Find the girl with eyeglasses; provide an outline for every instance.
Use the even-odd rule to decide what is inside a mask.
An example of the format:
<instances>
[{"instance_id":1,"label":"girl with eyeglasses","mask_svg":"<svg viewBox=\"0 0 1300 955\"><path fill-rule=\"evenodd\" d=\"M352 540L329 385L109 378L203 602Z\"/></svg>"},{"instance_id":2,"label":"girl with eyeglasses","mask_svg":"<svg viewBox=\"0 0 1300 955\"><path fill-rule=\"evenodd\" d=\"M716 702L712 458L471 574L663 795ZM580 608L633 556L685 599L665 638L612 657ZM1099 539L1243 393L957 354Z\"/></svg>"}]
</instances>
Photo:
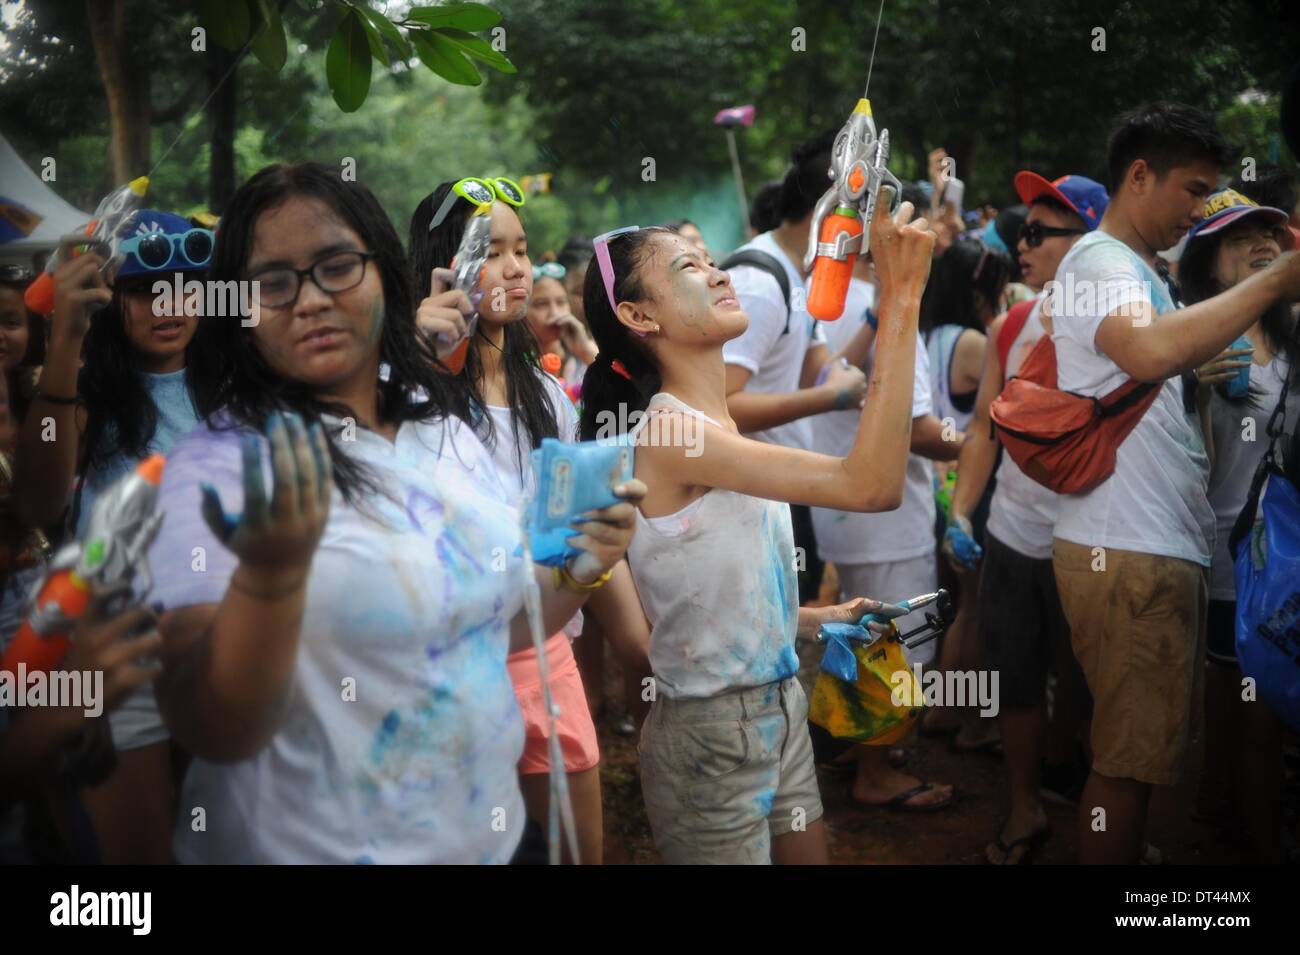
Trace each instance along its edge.
<instances>
[{"instance_id":1,"label":"girl with eyeglasses","mask_svg":"<svg viewBox=\"0 0 1300 955\"><path fill-rule=\"evenodd\" d=\"M516 772L525 734L506 668L507 651L530 641L522 605L525 574L534 574L541 591L544 625L555 631L580 608L596 582L622 557L631 534L631 503L620 503L577 525L582 555L561 570L521 565L521 517L499 482L489 451L463 422L465 401L436 368L435 355L418 331L410 269L399 238L372 192L320 163L265 167L235 193L224 216L210 272L213 281L260 281L263 293L247 320L208 320L195 338L194 392L203 421L171 451L159 500L167 517L150 554L162 615L165 667L156 690L170 729L196 756L184 783L183 807L204 807L206 830L196 828L188 808L177 821L175 847L180 862L474 863L511 861L527 827ZM431 332L453 333L464 325L465 300L423 318ZM643 490L634 480L616 492L634 502Z\"/></svg>"},{"instance_id":2,"label":"girl with eyeglasses","mask_svg":"<svg viewBox=\"0 0 1300 955\"><path fill-rule=\"evenodd\" d=\"M101 270L106 261L96 250L64 258L54 274L55 290L46 358L32 403L18 438L14 490L16 512L31 527L48 527L57 523L72 499L66 528L75 535L83 531L97 496L149 454L166 453L197 421L187 365L187 349L199 319L173 299L176 272L183 282L202 273L211 257L213 235L174 213L144 209L135 215L121 249L123 261L107 279ZM81 794L98 838L100 856L105 863L170 862L169 828L174 809L173 763L170 742L149 685L132 694L110 719L119 765L108 781ZM85 239L68 237L67 246Z\"/></svg>"},{"instance_id":3,"label":"girl with eyeglasses","mask_svg":"<svg viewBox=\"0 0 1300 955\"><path fill-rule=\"evenodd\" d=\"M804 695L797 679L796 635L812 637L822 622L853 619L883 606L868 599L816 610L799 608L790 503L858 511L892 510L901 501L909 444L918 309L935 239L922 219L909 224L912 206L904 201L894 219L878 212L871 225L870 247L881 286L876 360L854 445L842 458L742 437L728 410L723 345L744 333L748 322L726 272L717 269L687 240L665 228L625 229L598 237L585 288L586 311L601 351L585 380L582 435L593 438L610 418L628 422L636 445L636 472L652 488L640 507L628 561L650 625L655 698L641 732L640 765L643 795L657 846L667 863L826 862L827 852Z\"/></svg>"},{"instance_id":4,"label":"girl with eyeglasses","mask_svg":"<svg viewBox=\"0 0 1300 955\"><path fill-rule=\"evenodd\" d=\"M488 448L499 478L516 504L534 492L536 483L528 455L545 438L577 440L577 411L557 381L539 368L541 349L527 322L530 300L536 293L525 231L514 194L507 188L491 194L491 247L479 284L478 322L462 371L448 380L468 409L468 422ZM584 863L599 864L603 859L598 739L570 642L583 631L581 615L554 630L545 646L552 694L560 708L558 725L578 833L578 850ZM443 183L419 204L411 219L409 241L419 290L424 297L418 320L465 299L464 293L442 290L468 220L486 193L478 179ZM536 651L527 646L512 653L507 664L525 721L526 745L518 768L528 816L543 826L547 819L549 758L547 736L548 728ZM628 568L620 562L609 582L592 596L591 613L616 623L625 658L638 674L649 672L644 629L639 643L635 623L642 619ZM481 186L479 192L465 193L466 182Z\"/></svg>"}]
</instances>

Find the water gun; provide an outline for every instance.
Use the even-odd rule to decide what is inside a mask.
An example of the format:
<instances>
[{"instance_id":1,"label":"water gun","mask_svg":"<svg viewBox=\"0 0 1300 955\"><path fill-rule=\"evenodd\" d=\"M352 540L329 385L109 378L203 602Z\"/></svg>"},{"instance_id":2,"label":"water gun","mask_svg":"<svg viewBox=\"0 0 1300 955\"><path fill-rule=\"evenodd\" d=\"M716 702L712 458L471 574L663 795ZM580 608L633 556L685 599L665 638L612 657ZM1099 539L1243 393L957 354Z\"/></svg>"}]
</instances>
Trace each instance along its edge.
<instances>
[{"instance_id":1,"label":"water gun","mask_svg":"<svg viewBox=\"0 0 1300 955\"><path fill-rule=\"evenodd\" d=\"M893 191L890 208L891 214L899 204L902 186L886 167L889 156L889 134L887 129L877 134L869 99L860 99L834 141L831 165L827 173L833 184L816 204L810 227L809 245L803 268L811 272L806 310L816 319L830 321L838 319L843 311L853 269L858 255L868 252L868 235L880 185L888 185Z\"/></svg>"},{"instance_id":2,"label":"water gun","mask_svg":"<svg viewBox=\"0 0 1300 955\"><path fill-rule=\"evenodd\" d=\"M120 261L120 246L125 228L141 206L150 180L145 176L136 179L112 191L101 200L85 230L88 245L102 245L108 248L108 259L101 271L106 272ZM56 249L47 262L45 270L25 291L24 300L28 309L42 316L51 315L54 307L54 287L53 274L62 261L60 249Z\"/></svg>"},{"instance_id":3,"label":"water gun","mask_svg":"<svg viewBox=\"0 0 1300 955\"><path fill-rule=\"evenodd\" d=\"M955 618L955 608L948 591L942 590L901 601L894 605L908 613L934 604L937 613L925 613L925 622L907 633L900 633L894 623L894 615L867 613L856 624L844 623L825 623L818 630L817 641L826 645L820 668L845 682L854 683L857 679L857 661L853 651L853 644L858 643L868 647L883 639L896 641L908 649L913 649L940 636ZM870 623L887 625L884 633L869 629Z\"/></svg>"},{"instance_id":4,"label":"water gun","mask_svg":"<svg viewBox=\"0 0 1300 955\"><path fill-rule=\"evenodd\" d=\"M950 554L965 570L974 570L982 558L983 551L981 546L967 531L964 520L950 520L945 532L945 536L943 548L944 552Z\"/></svg>"},{"instance_id":5,"label":"water gun","mask_svg":"<svg viewBox=\"0 0 1300 955\"><path fill-rule=\"evenodd\" d=\"M438 349L438 356L452 375L459 374L464 365L470 341L473 336L478 320L477 309L482 296L475 297L490 248L491 234L490 203L485 203L477 208L469 219L455 257L455 288L465 292L476 310L467 323L466 335L454 342L441 341L444 347Z\"/></svg>"},{"instance_id":6,"label":"water gun","mask_svg":"<svg viewBox=\"0 0 1300 955\"><path fill-rule=\"evenodd\" d=\"M69 542L56 553L44 576L31 593L27 616L0 661L0 669L18 676L18 666L24 663L27 672L55 670L65 658L76 621L86 612L92 596L105 598L105 612L116 615L135 600L133 582L138 570L142 579L138 594L146 594L152 585L145 554L164 516L157 512L158 493L165 460L162 455L149 456L96 500L82 540Z\"/></svg>"}]
</instances>

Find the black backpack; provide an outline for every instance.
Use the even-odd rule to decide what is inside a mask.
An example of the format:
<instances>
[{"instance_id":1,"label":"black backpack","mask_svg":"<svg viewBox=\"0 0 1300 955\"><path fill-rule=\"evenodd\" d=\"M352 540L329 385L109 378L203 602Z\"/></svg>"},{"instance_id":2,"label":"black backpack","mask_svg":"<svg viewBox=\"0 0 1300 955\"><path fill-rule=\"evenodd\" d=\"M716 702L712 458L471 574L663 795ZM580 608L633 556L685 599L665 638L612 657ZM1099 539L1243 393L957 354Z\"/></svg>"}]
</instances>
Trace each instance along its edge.
<instances>
[{"instance_id":1,"label":"black backpack","mask_svg":"<svg viewBox=\"0 0 1300 955\"><path fill-rule=\"evenodd\" d=\"M778 283L785 303L787 314L783 335L788 333L791 314L791 290L788 274L780 261L770 254L754 248L746 248L733 253L720 264L719 268L726 270L742 265L752 266L772 276Z\"/></svg>"}]
</instances>

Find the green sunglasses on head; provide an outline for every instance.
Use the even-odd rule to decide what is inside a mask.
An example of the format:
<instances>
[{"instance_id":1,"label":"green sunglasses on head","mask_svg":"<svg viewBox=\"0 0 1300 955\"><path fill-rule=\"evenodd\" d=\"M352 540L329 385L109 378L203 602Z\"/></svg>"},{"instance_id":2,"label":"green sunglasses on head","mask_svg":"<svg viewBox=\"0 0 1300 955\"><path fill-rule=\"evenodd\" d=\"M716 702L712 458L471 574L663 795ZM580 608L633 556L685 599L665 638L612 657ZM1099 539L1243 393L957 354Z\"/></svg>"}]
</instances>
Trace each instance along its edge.
<instances>
[{"instance_id":1,"label":"green sunglasses on head","mask_svg":"<svg viewBox=\"0 0 1300 955\"><path fill-rule=\"evenodd\" d=\"M458 198L462 198L476 206L491 203L495 198L518 209L525 204L525 196L521 187L512 180L502 177L487 179L472 177L466 177L456 182L448 192L441 206L430 222L429 231L433 231L444 221Z\"/></svg>"}]
</instances>

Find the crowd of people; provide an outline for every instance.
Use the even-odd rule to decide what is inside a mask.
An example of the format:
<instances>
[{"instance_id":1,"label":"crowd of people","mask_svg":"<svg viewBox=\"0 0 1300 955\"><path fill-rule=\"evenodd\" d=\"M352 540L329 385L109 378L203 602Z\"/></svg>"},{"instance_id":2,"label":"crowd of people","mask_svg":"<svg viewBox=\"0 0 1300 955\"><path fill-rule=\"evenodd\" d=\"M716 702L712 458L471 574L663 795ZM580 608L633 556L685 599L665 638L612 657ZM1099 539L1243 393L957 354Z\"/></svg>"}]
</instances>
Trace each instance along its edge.
<instances>
[{"instance_id":1,"label":"crowd of people","mask_svg":"<svg viewBox=\"0 0 1300 955\"><path fill-rule=\"evenodd\" d=\"M896 212L879 203L837 321L817 322L806 309L808 231L828 178L834 130L797 146L785 176L755 194L747 244L716 259L693 222L620 228L541 254L528 243L526 194L509 178L443 181L411 211L406 244L368 187L314 161L263 168L238 188L213 232L165 209L136 212L131 250L109 271L101 248L59 255L48 318L23 304L34 270L10 266L0 275L1 649L15 636L60 544L79 539L106 492L151 454L165 455L157 506L164 519L146 555L152 588L125 610L95 597L77 622L62 669L103 672L103 717L69 706L0 708L0 857L12 862L544 862L552 798L566 790L576 836L563 859L596 864L604 858L599 736L606 647L625 676L619 730L635 734L643 800L660 858L669 863L817 863L829 861L817 771L845 776L856 805L901 813L942 813L955 803L962 780L927 780L907 771L907 740L843 740L810 721L806 680L822 626L862 620L884 637L927 619L899 601L947 589L956 609L942 637L903 650L915 672L997 673L995 708L949 698L924 710L914 731L1004 763L1010 805L982 851L990 865L1031 863L1050 837L1045 798L1078 806L1080 862L1137 863L1159 855L1147 839L1151 789L1183 780L1197 740L1205 743L1198 815L1241 838L1260 863L1295 858L1283 827L1284 751L1296 740L1266 703L1244 698L1235 648L1235 581L1227 537L1246 501L1276 406L1291 433L1300 421L1300 257L1300 200L1294 175L1268 167L1228 183L1237 156L1203 111L1161 102L1116 118L1102 182L1072 169L1021 170L1013 179L1019 206L969 212L943 149L931 154L928 181L905 183ZM1081 494L1054 491L1004 451L991 420L1006 383L1050 344L1061 391L1100 399L1132 379L1149 384L1109 476ZM563 566L524 565L523 513L539 487L529 455L545 441L603 440L612 420L635 447L635 477L612 488L618 503L578 516ZM214 283L259 282L249 315L197 317L169 298L175 274ZM491 246L473 298L455 283L458 248L475 213L490 215ZM547 640L532 641L525 595L535 581ZM453 373L439 344L469 335L464 366Z\"/></svg>"}]
</instances>

